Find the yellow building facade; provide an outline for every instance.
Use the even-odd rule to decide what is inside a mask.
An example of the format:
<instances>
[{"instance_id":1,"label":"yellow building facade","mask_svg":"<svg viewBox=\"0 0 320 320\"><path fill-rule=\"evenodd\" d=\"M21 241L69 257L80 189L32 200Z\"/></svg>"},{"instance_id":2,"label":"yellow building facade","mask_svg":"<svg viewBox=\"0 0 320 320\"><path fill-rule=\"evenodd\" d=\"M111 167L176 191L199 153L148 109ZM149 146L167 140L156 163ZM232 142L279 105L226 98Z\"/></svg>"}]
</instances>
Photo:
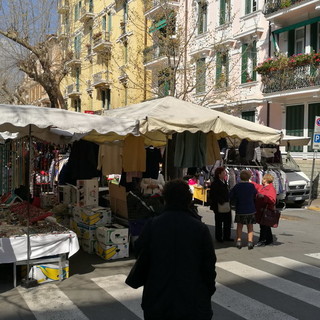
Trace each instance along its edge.
<instances>
[{"instance_id":1,"label":"yellow building facade","mask_svg":"<svg viewBox=\"0 0 320 320\"><path fill-rule=\"evenodd\" d=\"M62 44L64 54L69 56L69 61L66 66L68 74L61 84L61 90L64 95L67 108L74 111L101 114L106 110L140 102L146 99L148 95L146 88L146 75L143 63L143 50L146 46L144 6L143 0L59 0L58 9L60 20L58 36Z\"/></svg>"}]
</instances>

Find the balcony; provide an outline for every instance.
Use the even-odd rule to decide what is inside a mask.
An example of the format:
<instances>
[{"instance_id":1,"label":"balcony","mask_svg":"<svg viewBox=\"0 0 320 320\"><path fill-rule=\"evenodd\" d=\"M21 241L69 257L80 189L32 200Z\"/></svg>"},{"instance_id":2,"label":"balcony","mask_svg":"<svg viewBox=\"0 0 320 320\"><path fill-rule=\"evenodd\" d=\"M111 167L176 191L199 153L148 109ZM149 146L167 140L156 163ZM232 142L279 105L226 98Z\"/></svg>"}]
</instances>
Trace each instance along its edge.
<instances>
[{"instance_id":1,"label":"balcony","mask_svg":"<svg viewBox=\"0 0 320 320\"><path fill-rule=\"evenodd\" d=\"M103 31L105 32L99 32L93 35L93 46L92 50L97 53L103 53L107 52L111 49L112 45L112 44L110 41L110 34L111 33Z\"/></svg>"},{"instance_id":2,"label":"balcony","mask_svg":"<svg viewBox=\"0 0 320 320\"><path fill-rule=\"evenodd\" d=\"M290 90L295 90L312 87L319 86L320 84L320 67L312 65L307 65L303 66L299 66L291 69L273 70L266 74L263 74L261 79L263 84L263 93L266 94L285 91Z\"/></svg>"},{"instance_id":3,"label":"balcony","mask_svg":"<svg viewBox=\"0 0 320 320\"><path fill-rule=\"evenodd\" d=\"M110 75L109 71L102 71L95 74L93 74L93 81L92 85L96 88L108 88L110 85L111 84Z\"/></svg>"},{"instance_id":4,"label":"balcony","mask_svg":"<svg viewBox=\"0 0 320 320\"><path fill-rule=\"evenodd\" d=\"M80 21L84 23L88 22L94 18L95 16L95 14L93 12L93 7L88 8L84 7L82 9L81 7Z\"/></svg>"},{"instance_id":5,"label":"balcony","mask_svg":"<svg viewBox=\"0 0 320 320\"><path fill-rule=\"evenodd\" d=\"M61 39L67 39L70 35L70 26L65 24L63 24L59 26L58 33L58 38Z\"/></svg>"},{"instance_id":6,"label":"balcony","mask_svg":"<svg viewBox=\"0 0 320 320\"><path fill-rule=\"evenodd\" d=\"M300 21L310 19L319 15L315 7L320 4L318 0L267 0L265 4L263 12L268 20L273 22L281 27L288 26L300 22Z\"/></svg>"},{"instance_id":7,"label":"balcony","mask_svg":"<svg viewBox=\"0 0 320 320\"><path fill-rule=\"evenodd\" d=\"M144 0L145 10L145 16L148 17L152 18L163 11L164 10L170 9L171 10L175 10L179 9L180 4L180 0Z\"/></svg>"},{"instance_id":8,"label":"balcony","mask_svg":"<svg viewBox=\"0 0 320 320\"><path fill-rule=\"evenodd\" d=\"M80 88L80 84L74 84L76 83L69 85L67 87L67 96L70 98L75 98L81 96Z\"/></svg>"},{"instance_id":9,"label":"balcony","mask_svg":"<svg viewBox=\"0 0 320 320\"><path fill-rule=\"evenodd\" d=\"M58 3L58 13L63 14L68 13L69 9L70 11L69 0L59 0Z\"/></svg>"},{"instance_id":10,"label":"balcony","mask_svg":"<svg viewBox=\"0 0 320 320\"><path fill-rule=\"evenodd\" d=\"M80 59L81 53L79 52L71 52L69 53L70 55L70 60L65 64L69 67L77 67L81 66L81 57Z\"/></svg>"},{"instance_id":11,"label":"balcony","mask_svg":"<svg viewBox=\"0 0 320 320\"><path fill-rule=\"evenodd\" d=\"M143 53L144 55L144 65L147 67L154 67L166 64L168 62L168 58L173 59L177 54L178 46L176 42L172 41L172 42L165 45L157 44L146 48Z\"/></svg>"}]
</instances>

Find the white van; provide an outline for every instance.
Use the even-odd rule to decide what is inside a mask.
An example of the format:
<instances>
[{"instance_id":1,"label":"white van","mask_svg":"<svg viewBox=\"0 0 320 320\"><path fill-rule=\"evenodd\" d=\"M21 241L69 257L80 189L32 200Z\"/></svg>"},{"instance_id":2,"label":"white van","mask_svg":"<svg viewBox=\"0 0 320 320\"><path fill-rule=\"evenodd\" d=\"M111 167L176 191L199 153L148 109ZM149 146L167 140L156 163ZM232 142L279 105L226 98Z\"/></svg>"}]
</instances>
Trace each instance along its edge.
<instances>
[{"instance_id":1,"label":"white van","mask_svg":"<svg viewBox=\"0 0 320 320\"><path fill-rule=\"evenodd\" d=\"M310 189L310 180L305 173L303 173L298 165L289 153L285 152L281 152L282 162L280 165L281 170L282 170L286 173L287 183L287 192L285 198L285 203L294 203L298 205L302 205L305 201L309 199Z\"/></svg>"}]
</instances>

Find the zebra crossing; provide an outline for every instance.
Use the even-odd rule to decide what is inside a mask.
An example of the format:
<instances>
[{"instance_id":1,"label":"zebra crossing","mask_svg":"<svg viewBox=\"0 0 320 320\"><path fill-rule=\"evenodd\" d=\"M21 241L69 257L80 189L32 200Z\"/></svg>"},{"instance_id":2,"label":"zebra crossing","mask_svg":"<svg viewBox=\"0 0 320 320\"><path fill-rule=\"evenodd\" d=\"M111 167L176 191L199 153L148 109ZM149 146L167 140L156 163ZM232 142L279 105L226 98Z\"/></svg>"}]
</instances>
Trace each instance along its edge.
<instances>
[{"instance_id":1,"label":"zebra crossing","mask_svg":"<svg viewBox=\"0 0 320 320\"><path fill-rule=\"evenodd\" d=\"M217 262L217 290L212 299L215 320L220 319L234 319L261 320L265 319L272 320L320 319L320 267L316 267L320 258L320 253L311 253L306 255L310 264L282 256L263 258L259 259L259 266L265 266L260 268L236 261L227 261ZM82 308L81 304L68 296L61 287L54 283L49 283L44 285L28 289L17 287L25 302L37 320L52 320L56 319L75 320L99 319ZM143 319L143 313L140 306L142 293L142 287L136 290L129 287L124 283L126 275L122 274L90 278L91 287L101 291L101 295L106 294L112 301L107 303L120 303L117 307L126 309L127 313L120 320L132 320ZM283 275L289 271L300 276L298 282ZM293 305L301 305L302 310L299 314L291 310ZM262 290L267 296L270 292L272 296L264 300ZM55 297L48 304L48 294ZM248 282L250 285L247 291L242 289ZM274 267L281 271L274 274ZM314 285L307 286L308 281ZM218 275L224 273L224 277ZM230 281L222 281L227 278ZM121 318L109 318L116 320ZM231 316L226 317L225 313ZM100 319L110 319L102 317Z\"/></svg>"}]
</instances>

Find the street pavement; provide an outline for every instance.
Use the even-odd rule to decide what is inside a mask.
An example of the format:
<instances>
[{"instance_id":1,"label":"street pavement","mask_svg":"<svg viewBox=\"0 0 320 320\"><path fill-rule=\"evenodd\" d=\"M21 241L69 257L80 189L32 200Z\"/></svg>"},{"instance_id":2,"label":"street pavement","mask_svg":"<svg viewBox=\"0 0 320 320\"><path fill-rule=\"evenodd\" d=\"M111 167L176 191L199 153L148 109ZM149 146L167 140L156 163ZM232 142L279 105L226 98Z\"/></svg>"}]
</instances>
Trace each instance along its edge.
<instances>
[{"instance_id":1,"label":"street pavement","mask_svg":"<svg viewBox=\"0 0 320 320\"><path fill-rule=\"evenodd\" d=\"M273 229L275 242L273 246L259 247L249 250L244 246L240 251L231 243L215 243L217 259L217 290L212 299L215 320L225 319L236 320L242 319L263 320L320 319L320 251L319 242L320 214L320 203L313 202L311 208L287 208L283 211L278 229ZM124 280L134 262L133 258L107 262L95 255L90 255L80 251L75 256L70 258L70 278L60 282L54 282L27 289L21 287L13 288L9 280L0 284L0 320L30 320L47 320L61 319L70 320L134 320L143 319L140 305L142 289L134 290L124 284ZM207 207L199 206L199 212L214 236L213 214ZM259 234L259 226L255 225L254 240L257 241ZM244 229L243 238L245 244L246 232ZM233 228L233 238L236 233Z\"/></svg>"}]
</instances>

